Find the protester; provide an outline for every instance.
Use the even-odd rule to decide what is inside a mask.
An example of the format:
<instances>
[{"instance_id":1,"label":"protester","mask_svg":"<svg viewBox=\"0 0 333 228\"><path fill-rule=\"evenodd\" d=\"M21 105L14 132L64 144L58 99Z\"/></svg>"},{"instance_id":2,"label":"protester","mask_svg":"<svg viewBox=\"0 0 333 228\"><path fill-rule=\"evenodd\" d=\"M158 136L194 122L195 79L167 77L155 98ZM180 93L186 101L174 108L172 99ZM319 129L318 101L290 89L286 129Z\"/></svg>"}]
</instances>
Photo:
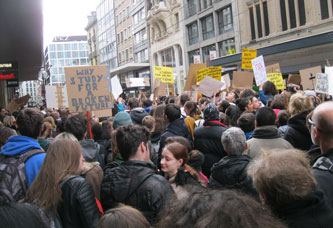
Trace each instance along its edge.
<instances>
[{"instance_id":1,"label":"protester","mask_svg":"<svg viewBox=\"0 0 333 228\"><path fill-rule=\"evenodd\" d=\"M269 100L273 100L274 96L279 93L278 92L276 89L275 85L271 81L267 81L263 83L262 83L259 88L259 94L261 102L265 105L267 105Z\"/></svg>"},{"instance_id":2,"label":"protester","mask_svg":"<svg viewBox=\"0 0 333 228\"><path fill-rule=\"evenodd\" d=\"M140 107L140 103L139 99L132 97L134 98L130 98L128 102L128 105L130 112L129 112L131 119L133 123L134 124L138 125L142 125L142 119L146 116L150 114L143 109L145 108Z\"/></svg>"},{"instance_id":3,"label":"protester","mask_svg":"<svg viewBox=\"0 0 333 228\"><path fill-rule=\"evenodd\" d=\"M290 115L287 110L282 110L278 113L277 118L277 125L279 133L281 137L284 137L286 131L288 127L288 120L290 117Z\"/></svg>"},{"instance_id":4,"label":"protester","mask_svg":"<svg viewBox=\"0 0 333 228\"><path fill-rule=\"evenodd\" d=\"M185 103L188 101L190 101L190 99L188 95L184 94L183 93L180 97L178 104L180 108L181 112L181 118L186 118L187 115L184 109Z\"/></svg>"},{"instance_id":5,"label":"protester","mask_svg":"<svg viewBox=\"0 0 333 228\"><path fill-rule=\"evenodd\" d=\"M252 97L244 97L246 98L241 98L237 100L236 99L236 104L240 110L241 112L248 111L253 112L254 110L253 108Z\"/></svg>"},{"instance_id":6,"label":"protester","mask_svg":"<svg viewBox=\"0 0 333 228\"><path fill-rule=\"evenodd\" d=\"M233 90L229 92L228 92L226 96L226 99L231 105L235 105L236 100L239 98L239 91L237 90Z\"/></svg>"},{"instance_id":7,"label":"protester","mask_svg":"<svg viewBox=\"0 0 333 228\"><path fill-rule=\"evenodd\" d=\"M5 126L11 128L15 130L17 130L17 126L15 117L11 115L6 115L3 120L4 127Z\"/></svg>"},{"instance_id":8,"label":"protester","mask_svg":"<svg viewBox=\"0 0 333 228\"><path fill-rule=\"evenodd\" d=\"M194 130L196 126L196 121L201 119L200 116L201 113L199 109L194 101L187 101L184 106L184 110L187 116L184 121L188 128L188 130L192 138L192 142L194 138Z\"/></svg>"},{"instance_id":9,"label":"protester","mask_svg":"<svg viewBox=\"0 0 333 228\"><path fill-rule=\"evenodd\" d=\"M242 129L245 134L246 138L246 140L249 140L253 133L255 128L255 116L253 113L249 112L244 112L239 118L237 121L237 124L240 129Z\"/></svg>"},{"instance_id":10,"label":"protester","mask_svg":"<svg viewBox=\"0 0 333 228\"><path fill-rule=\"evenodd\" d=\"M0 126L0 150L1 152L1 147L7 143L8 138L14 135L17 135L16 131L11 128L3 126Z\"/></svg>"}]
</instances>

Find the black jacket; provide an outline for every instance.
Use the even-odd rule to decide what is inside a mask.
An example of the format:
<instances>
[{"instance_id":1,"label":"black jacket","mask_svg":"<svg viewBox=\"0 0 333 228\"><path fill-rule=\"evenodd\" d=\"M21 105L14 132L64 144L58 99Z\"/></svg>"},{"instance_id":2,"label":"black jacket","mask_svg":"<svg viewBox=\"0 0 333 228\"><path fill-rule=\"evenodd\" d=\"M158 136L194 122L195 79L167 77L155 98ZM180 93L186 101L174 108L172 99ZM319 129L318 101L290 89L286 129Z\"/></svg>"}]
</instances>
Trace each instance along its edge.
<instances>
[{"instance_id":1,"label":"black jacket","mask_svg":"<svg viewBox=\"0 0 333 228\"><path fill-rule=\"evenodd\" d=\"M252 195L258 198L258 195L255 189L254 190L252 179L247 174L248 165L251 161L250 157L246 155L241 155L239 156L234 155L230 156L226 156L217 163L215 163L211 170L211 175L209 181L209 187L214 188L219 188L236 189Z\"/></svg>"},{"instance_id":2,"label":"black jacket","mask_svg":"<svg viewBox=\"0 0 333 228\"><path fill-rule=\"evenodd\" d=\"M196 149L203 153L205 157L205 160L202 166L202 171L208 178L210 175L210 170L214 163L218 162L222 157L226 156L223 146L221 142L221 136L227 128L223 124L218 121L205 121L204 125L195 129L194 134L194 149Z\"/></svg>"},{"instance_id":3,"label":"black jacket","mask_svg":"<svg viewBox=\"0 0 333 228\"><path fill-rule=\"evenodd\" d=\"M132 123L138 125L142 125L142 121L145 116L149 115L150 114L143 109L144 108L138 107L133 109L129 112L132 122L134 122Z\"/></svg>"},{"instance_id":4,"label":"black jacket","mask_svg":"<svg viewBox=\"0 0 333 228\"><path fill-rule=\"evenodd\" d=\"M61 188L62 194L62 202L58 208L58 212L62 222L64 228L75 228L80 227L89 228L93 228L97 227L100 217L100 213L96 203L95 196L92 188L90 184L87 180L80 176L72 176L63 183Z\"/></svg>"},{"instance_id":5,"label":"black jacket","mask_svg":"<svg viewBox=\"0 0 333 228\"><path fill-rule=\"evenodd\" d=\"M288 126L285 132L285 134L283 138L288 141L291 145L297 149L308 151L311 148L312 144L311 136L309 131L307 127L306 126L306 116L313 110L309 110L305 111L292 117L288 120Z\"/></svg>"},{"instance_id":6,"label":"black jacket","mask_svg":"<svg viewBox=\"0 0 333 228\"><path fill-rule=\"evenodd\" d=\"M101 191L101 201L104 211L115 206L118 203L123 203L131 206L137 209L143 213L147 220L153 224L158 214L173 194L173 191L168 181L163 177L157 174L156 171L155 166L150 163L139 161L124 161L121 165L110 170L106 173L102 182Z\"/></svg>"},{"instance_id":7,"label":"black jacket","mask_svg":"<svg viewBox=\"0 0 333 228\"><path fill-rule=\"evenodd\" d=\"M80 143L82 150L83 156L87 162L99 162L100 165L103 169L105 165L104 161L105 149L105 148L96 142L92 139L85 139L78 142Z\"/></svg>"}]
</instances>

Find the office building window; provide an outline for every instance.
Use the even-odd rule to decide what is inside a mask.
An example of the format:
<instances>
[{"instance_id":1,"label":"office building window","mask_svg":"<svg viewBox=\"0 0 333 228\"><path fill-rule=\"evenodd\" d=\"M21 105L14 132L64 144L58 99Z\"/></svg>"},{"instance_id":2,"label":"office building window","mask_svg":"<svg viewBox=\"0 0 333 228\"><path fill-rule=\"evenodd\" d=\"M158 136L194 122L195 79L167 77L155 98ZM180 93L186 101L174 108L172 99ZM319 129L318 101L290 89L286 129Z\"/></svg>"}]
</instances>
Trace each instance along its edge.
<instances>
[{"instance_id":1,"label":"office building window","mask_svg":"<svg viewBox=\"0 0 333 228\"><path fill-rule=\"evenodd\" d=\"M127 62L129 58L129 51L130 50L126 49L126 58Z\"/></svg>"},{"instance_id":2,"label":"office building window","mask_svg":"<svg viewBox=\"0 0 333 228\"><path fill-rule=\"evenodd\" d=\"M198 26L197 22L194 22L188 25L187 26L189 42L189 45L191 45L199 42L198 27Z\"/></svg>"},{"instance_id":3,"label":"office building window","mask_svg":"<svg viewBox=\"0 0 333 228\"><path fill-rule=\"evenodd\" d=\"M196 5L197 0L187 0L188 10L188 15L189 17L195 15L197 11L197 3Z\"/></svg>"},{"instance_id":4,"label":"office building window","mask_svg":"<svg viewBox=\"0 0 333 228\"><path fill-rule=\"evenodd\" d=\"M209 16L202 18L201 21L202 28L203 40L205 40L214 37L214 28L213 15L209 15Z\"/></svg>"},{"instance_id":5,"label":"office building window","mask_svg":"<svg viewBox=\"0 0 333 228\"><path fill-rule=\"evenodd\" d=\"M177 49L178 47L179 59L179 65L182 66L183 64L183 60L182 49L180 45L178 45Z\"/></svg>"},{"instance_id":6,"label":"office building window","mask_svg":"<svg viewBox=\"0 0 333 228\"><path fill-rule=\"evenodd\" d=\"M177 12L175 15L175 29L179 29L179 15Z\"/></svg>"},{"instance_id":7,"label":"office building window","mask_svg":"<svg viewBox=\"0 0 333 228\"><path fill-rule=\"evenodd\" d=\"M286 31L288 29L296 28L298 24L300 26L307 24L306 23L305 3L304 0L280 0L281 19L282 27L282 31ZM289 16L289 25L288 23L287 16ZM295 4L295 1L297 1L297 4ZM296 8L296 5L298 5L298 8ZM298 16L297 14L296 10L297 12L298 10Z\"/></svg>"},{"instance_id":8,"label":"office building window","mask_svg":"<svg viewBox=\"0 0 333 228\"><path fill-rule=\"evenodd\" d=\"M171 46L171 48L169 48L161 52L162 60L162 65L168 67L173 67L177 66L175 64L175 55L174 50Z\"/></svg>"},{"instance_id":9,"label":"office building window","mask_svg":"<svg viewBox=\"0 0 333 228\"><path fill-rule=\"evenodd\" d=\"M289 10L290 24L290 28L295 28L296 26L296 18L295 5L294 0L288 0Z\"/></svg>"},{"instance_id":10,"label":"office building window","mask_svg":"<svg viewBox=\"0 0 333 228\"><path fill-rule=\"evenodd\" d=\"M282 30L284 31L288 29L287 25L287 21L286 10L285 0L280 0L281 17L282 26Z\"/></svg>"},{"instance_id":11,"label":"office building window","mask_svg":"<svg viewBox=\"0 0 333 228\"><path fill-rule=\"evenodd\" d=\"M321 15L321 19L323 20L329 18L329 11L328 4L328 0L320 0ZM332 4L333 6L333 2L332 0Z\"/></svg>"},{"instance_id":12,"label":"office building window","mask_svg":"<svg viewBox=\"0 0 333 228\"><path fill-rule=\"evenodd\" d=\"M217 10L218 22L219 30L219 34L221 34L232 29L233 26L232 21L232 15L231 6L229 6L225 8L218 11Z\"/></svg>"},{"instance_id":13,"label":"office building window","mask_svg":"<svg viewBox=\"0 0 333 228\"><path fill-rule=\"evenodd\" d=\"M251 38L252 40L256 39L255 29L254 16L253 7L250 7L249 10L250 22L251 34Z\"/></svg>"},{"instance_id":14,"label":"office building window","mask_svg":"<svg viewBox=\"0 0 333 228\"><path fill-rule=\"evenodd\" d=\"M262 36L262 30L261 15L260 10L260 6L259 4L255 6L256 10L257 22L258 33L258 37L261 38Z\"/></svg>"},{"instance_id":15,"label":"office building window","mask_svg":"<svg viewBox=\"0 0 333 228\"><path fill-rule=\"evenodd\" d=\"M269 20L268 14L267 3L267 2L263 2L264 19L265 30L265 34L267 37L270 33Z\"/></svg>"},{"instance_id":16,"label":"office building window","mask_svg":"<svg viewBox=\"0 0 333 228\"><path fill-rule=\"evenodd\" d=\"M212 5L212 0L203 0L203 9L205 9L210 6Z\"/></svg>"},{"instance_id":17,"label":"office building window","mask_svg":"<svg viewBox=\"0 0 333 228\"><path fill-rule=\"evenodd\" d=\"M188 52L189 62L191 64L195 63L194 62L194 56L200 56L200 50L198 49L196 50L195 50Z\"/></svg>"},{"instance_id":18,"label":"office building window","mask_svg":"<svg viewBox=\"0 0 333 228\"><path fill-rule=\"evenodd\" d=\"M306 24L306 20L305 7L304 0L298 0L299 15L300 19L300 26L304 25Z\"/></svg>"},{"instance_id":19,"label":"office building window","mask_svg":"<svg viewBox=\"0 0 333 228\"><path fill-rule=\"evenodd\" d=\"M270 33L269 21L268 10L267 2L266 1L249 7L249 11L251 35L251 39L253 40L257 38L260 38L264 36L268 36Z\"/></svg>"},{"instance_id":20,"label":"office building window","mask_svg":"<svg viewBox=\"0 0 333 228\"><path fill-rule=\"evenodd\" d=\"M202 48L203 62L204 63L209 62L210 60L210 51L216 51L216 47L214 43L213 45L207 46Z\"/></svg>"},{"instance_id":21,"label":"office building window","mask_svg":"<svg viewBox=\"0 0 333 228\"><path fill-rule=\"evenodd\" d=\"M236 53L235 44L235 40L233 39L229 39L218 43L219 53L219 57L221 57L229 55L234 54Z\"/></svg>"}]
</instances>

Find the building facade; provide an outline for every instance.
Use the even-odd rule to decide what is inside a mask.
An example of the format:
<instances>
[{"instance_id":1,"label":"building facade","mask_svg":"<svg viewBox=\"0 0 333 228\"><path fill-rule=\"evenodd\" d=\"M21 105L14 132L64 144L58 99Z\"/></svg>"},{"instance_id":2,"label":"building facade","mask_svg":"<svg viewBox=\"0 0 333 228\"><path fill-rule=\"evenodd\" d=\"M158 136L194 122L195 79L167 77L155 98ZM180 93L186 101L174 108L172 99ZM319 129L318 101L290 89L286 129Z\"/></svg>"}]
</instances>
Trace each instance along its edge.
<instances>
[{"instance_id":1,"label":"building facade","mask_svg":"<svg viewBox=\"0 0 333 228\"><path fill-rule=\"evenodd\" d=\"M85 29L87 31L88 43L88 51L89 61L89 65L99 65L99 64L98 43L96 38L97 36L97 20L96 11L93 11L88 17L88 24Z\"/></svg>"},{"instance_id":2,"label":"building facade","mask_svg":"<svg viewBox=\"0 0 333 228\"><path fill-rule=\"evenodd\" d=\"M29 98L28 105L31 106L39 105L43 104L43 101L41 95L41 89L40 82L37 80L29 80L31 81L26 81L20 82L19 94L19 98L28 94L30 95L30 100Z\"/></svg>"},{"instance_id":3,"label":"building facade","mask_svg":"<svg viewBox=\"0 0 333 228\"><path fill-rule=\"evenodd\" d=\"M87 36L59 36L54 38L51 44L47 45L45 52L45 64L46 70L49 76L46 83L51 85L56 84L65 84L65 76L64 67L89 65L88 54L88 49Z\"/></svg>"}]
</instances>

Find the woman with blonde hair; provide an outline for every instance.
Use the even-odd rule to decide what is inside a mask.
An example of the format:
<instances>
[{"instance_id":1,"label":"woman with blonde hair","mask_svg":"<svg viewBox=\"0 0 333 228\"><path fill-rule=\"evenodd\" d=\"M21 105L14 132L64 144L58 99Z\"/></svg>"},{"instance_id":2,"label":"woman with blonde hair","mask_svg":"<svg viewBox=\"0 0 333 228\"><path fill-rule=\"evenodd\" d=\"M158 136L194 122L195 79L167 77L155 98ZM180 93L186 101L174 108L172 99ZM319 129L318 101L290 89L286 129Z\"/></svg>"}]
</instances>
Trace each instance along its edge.
<instances>
[{"instance_id":1,"label":"woman with blonde hair","mask_svg":"<svg viewBox=\"0 0 333 228\"><path fill-rule=\"evenodd\" d=\"M43 218L46 224L51 227L55 227L59 226L59 216L63 227L97 227L100 216L100 213L95 200L93 189L87 180L79 175L83 168L84 159L82 155L81 147L79 143L68 139L55 140L50 146L42 166L38 175L28 190L26 197L26 201L35 204L38 208L44 212Z\"/></svg>"}]
</instances>

